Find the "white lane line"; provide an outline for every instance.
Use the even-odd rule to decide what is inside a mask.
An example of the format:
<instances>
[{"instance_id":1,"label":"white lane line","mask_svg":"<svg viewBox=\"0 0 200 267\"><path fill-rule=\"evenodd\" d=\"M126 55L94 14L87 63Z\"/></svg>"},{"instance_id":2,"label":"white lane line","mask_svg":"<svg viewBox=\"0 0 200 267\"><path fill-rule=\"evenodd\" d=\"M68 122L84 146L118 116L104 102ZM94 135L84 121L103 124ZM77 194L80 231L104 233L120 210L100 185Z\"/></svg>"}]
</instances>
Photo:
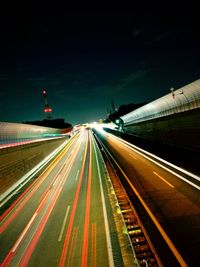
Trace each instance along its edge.
<instances>
[{"instance_id":1,"label":"white lane line","mask_svg":"<svg viewBox=\"0 0 200 267\"><path fill-rule=\"evenodd\" d=\"M60 176L60 173L54 182L52 186L56 186L55 185L57 182Z\"/></svg>"},{"instance_id":2,"label":"white lane line","mask_svg":"<svg viewBox=\"0 0 200 267\"><path fill-rule=\"evenodd\" d=\"M200 186L199 186L188 180L182 176L168 168L147 156L141 152L140 152L132 147L131 144L127 145L126 143L128 142L124 141L123 141L125 146L139 154L151 161L157 165L171 173L187 183L191 185L199 190L200 190ZM157 159L161 160L167 164L173 167L174 168L179 169L181 169L176 166L166 161L162 160L162 159L157 157L152 154L151 155L155 157L153 158L159 158ZM189 175L194 178L194 176L196 177L195 179L199 180L200 178L186 171L182 169L182 172ZM116 140L121 143L123 142L119 140L114 137L112 138L116 139ZM147 152L147 151L145 152L149 154L151 154ZM136 148L140 150L142 149Z\"/></svg>"},{"instance_id":3,"label":"white lane line","mask_svg":"<svg viewBox=\"0 0 200 267\"><path fill-rule=\"evenodd\" d=\"M70 206L68 206L66 211L62 226L59 236L58 241L59 243L62 239L63 234L66 223L70 208Z\"/></svg>"},{"instance_id":4,"label":"white lane line","mask_svg":"<svg viewBox=\"0 0 200 267\"><path fill-rule=\"evenodd\" d=\"M161 176L155 172L153 172L154 174L162 180L169 186L173 188L175 187L170 183L167 181Z\"/></svg>"},{"instance_id":5,"label":"white lane line","mask_svg":"<svg viewBox=\"0 0 200 267\"><path fill-rule=\"evenodd\" d=\"M77 181L80 170L78 170L76 176L75 180Z\"/></svg>"},{"instance_id":6,"label":"white lane line","mask_svg":"<svg viewBox=\"0 0 200 267\"><path fill-rule=\"evenodd\" d=\"M100 185L100 189L102 202L103 212L105 228L106 235L107 247L108 251L109 265L110 267L114 267L114 262L113 257L112 246L110 237L110 233L109 229L107 213L106 209L105 200L103 189L102 182L102 178L101 176L99 164L97 156L96 148L94 143L94 139L92 139L93 141L95 154L96 158L98 173Z\"/></svg>"},{"instance_id":7,"label":"white lane line","mask_svg":"<svg viewBox=\"0 0 200 267\"><path fill-rule=\"evenodd\" d=\"M156 218L148 206L134 186L130 181L128 177L117 162L116 161L109 151L106 148L106 150L115 163L118 167L132 189L134 193L135 193L141 203L146 210L149 215L153 221L158 230L161 234L165 240L169 247L179 263L180 263L180 266L188 267L181 255L165 231L157 220Z\"/></svg>"},{"instance_id":8,"label":"white lane line","mask_svg":"<svg viewBox=\"0 0 200 267\"><path fill-rule=\"evenodd\" d=\"M200 181L200 177L186 170L171 163L151 153L136 146L124 140L121 141L121 139L117 137L110 134L112 137L116 139L120 142L125 144L126 145L130 148L130 145L133 149L133 146L137 150L132 149L138 153L140 152L136 151L138 150L149 155L150 156L151 156L156 159L157 159L166 164L190 176L199 181ZM143 155L142 153L141 155Z\"/></svg>"},{"instance_id":9,"label":"white lane line","mask_svg":"<svg viewBox=\"0 0 200 267\"><path fill-rule=\"evenodd\" d=\"M136 161L137 159L137 158L131 154L129 152L129 155L135 159Z\"/></svg>"},{"instance_id":10,"label":"white lane line","mask_svg":"<svg viewBox=\"0 0 200 267\"><path fill-rule=\"evenodd\" d=\"M27 225L18 239L13 247L11 251L14 253L18 247L24 237L29 229L32 223L37 215L37 213L34 213L34 214Z\"/></svg>"},{"instance_id":11,"label":"white lane line","mask_svg":"<svg viewBox=\"0 0 200 267\"><path fill-rule=\"evenodd\" d=\"M82 155L80 161L82 161L83 157Z\"/></svg>"}]
</instances>

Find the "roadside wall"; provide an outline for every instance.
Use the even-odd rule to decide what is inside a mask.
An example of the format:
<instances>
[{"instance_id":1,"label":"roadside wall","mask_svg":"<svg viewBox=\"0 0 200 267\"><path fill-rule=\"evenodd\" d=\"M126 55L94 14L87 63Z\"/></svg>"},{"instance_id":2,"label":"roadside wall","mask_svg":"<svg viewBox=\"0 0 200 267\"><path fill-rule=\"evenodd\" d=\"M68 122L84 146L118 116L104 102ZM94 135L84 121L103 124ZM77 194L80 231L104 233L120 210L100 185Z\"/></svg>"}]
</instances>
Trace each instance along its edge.
<instances>
[{"instance_id":1,"label":"roadside wall","mask_svg":"<svg viewBox=\"0 0 200 267\"><path fill-rule=\"evenodd\" d=\"M124 126L124 131L142 137L156 141L161 141L159 142L167 143L199 151L200 147L200 143L199 139L200 133L200 108L192 111L188 112L179 113L169 116L133 124L132 125Z\"/></svg>"},{"instance_id":2,"label":"roadside wall","mask_svg":"<svg viewBox=\"0 0 200 267\"><path fill-rule=\"evenodd\" d=\"M19 179L29 171L52 152L59 146L66 141L66 138L61 138L63 139L50 140L42 142L38 142L19 146L9 148L1 149L0 152L0 195L4 192Z\"/></svg>"}]
</instances>

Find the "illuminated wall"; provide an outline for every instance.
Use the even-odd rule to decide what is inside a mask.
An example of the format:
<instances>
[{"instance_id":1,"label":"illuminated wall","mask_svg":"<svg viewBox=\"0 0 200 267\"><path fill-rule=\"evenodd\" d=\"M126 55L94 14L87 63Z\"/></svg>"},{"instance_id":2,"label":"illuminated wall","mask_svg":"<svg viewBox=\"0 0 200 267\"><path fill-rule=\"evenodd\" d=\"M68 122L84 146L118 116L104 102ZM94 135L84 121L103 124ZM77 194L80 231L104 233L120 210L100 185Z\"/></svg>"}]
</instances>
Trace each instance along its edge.
<instances>
[{"instance_id":1,"label":"illuminated wall","mask_svg":"<svg viewBox=\"0 0 200 267\"><path fill-rule=\"evenodd\" d=\"M200 149L200 144L199 140L200 132L200 79L168 94L121 117L124 123L124 131L130 133L150 139L166 142L176 145L184 146L189 148Z\"/></svg>"}]
</instances>

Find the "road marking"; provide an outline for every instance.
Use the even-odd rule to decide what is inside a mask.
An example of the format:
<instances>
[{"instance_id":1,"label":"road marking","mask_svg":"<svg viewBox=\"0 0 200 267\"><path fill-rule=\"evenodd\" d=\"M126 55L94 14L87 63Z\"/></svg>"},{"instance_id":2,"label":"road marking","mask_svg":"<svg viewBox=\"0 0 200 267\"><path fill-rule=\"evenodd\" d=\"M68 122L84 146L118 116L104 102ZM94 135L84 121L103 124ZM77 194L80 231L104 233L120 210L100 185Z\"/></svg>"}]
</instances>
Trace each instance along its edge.
<instances>
[{"instance_id":1,"label":"road marking","mask_svg":"<svg viewBox=\"0 0 200 267\"><path fill-rule=\"evenodd\" d=\"M51 213L63 188L63 187L59 186L61 187L57 187L52 198L52 200L48 207L46 211L46 213L42 219L31 241L32 242L28 244L30 245L26 248L26 251L24 255L23 255L19 265L20 267L25 266L27 266L30 259L35 248L44 229ZM69 173L69 172L73 165L74 159L75 161L76 153L71 160L71 161L68 166L68 171L69 169L67 176ZM61 181L63 184L64 186L64 184L68 178L68 176L65 177L65 174L64 177L63 181ZM77 152L78 154L78 151Z\"/></svg>"},{"instance_id":2,"label":"road marking","mask_svg":"<svg viewBox=\"0 0 200 267\"><path fill-rule=\"evenodd\" d=\"M56 179L53 184L52 186L55 186L56 182L57 184L58 179ZM59 177L59 176L58 175L58 177Z\"/></svg>"},{"instance_id":3,"label":"road marking","mask_svg":"<svg viewBox=\"0 0 200 267\"><path fill-rule=\"evenodd\" d=\"M129 155L135 159L136 161L137 159L137 158L131 154L129 152Z\"/></svg>"},{"instance_id":4,"label":"road marking","mask_svg":"<svg viewBox=\"0 0 200 267\"><path fill-rule=\"evenodd\" d=\"M155 216L150 209L139 193L136 189L131 182L128 177L117 162L116 161L109 151L106 149L107 152L111 157L120 170L123 175L126 179L128 183L140 201L143 206L146 210L149 215L153 221L155 225L165 240L171 250L179 263L182 267L186 267L188 266L183 258L167 234L158 221Z\"/></svg>"},{"instance_id":5,"label":"road marking","mask_svg":"<svg viewBox=\"0 0 200 267\"><path fill-rule=\"evenodd\" d=\"M199 181L200 181L200 177L190 172L186 171L186 170L175 165L153 154L138 147L133 145L134 144L129 143L124 140L122 141L117 137L110 134L109 134L112 138L117 140L118 142L122 143L127 147L132 150L146 158L154 163L159 166L171 173L178 177L187 183L200 190L200 186L197 185L192 182L191 182L182 176L161 164L154 160L150 158L149 156L151 156L155 159L157 159L163 163L166 164L171 167L184 173L185 174L190 176ZM142 153L146 153L148 156L147 156L144 154ZM133 148L135 147L136 149ZM140 151L142 152L139 152Z\"/></svg>"},{"instance_id":6,"label":"road marking","mask_svg":"<svg viewBox=\"0 0 200 267\"><path fill-rule=\"evenodd\" d=\"M18 247L24 237L29 229L34 220L37 215L37 213L34 213L34 214L27 225L18 239L15 244L11 251L14 253Z\"/></svg>"},{"instance_id":7,"label":"road marking","mask_svg":"<svg viewBox=\"0 0 200 267\"><path fill-rule=\"evenodd\" d=\"M19 264L16 265L21 267L23 266L27 266L31 256L36 246L43 231L51 213L60 194L63 188L57 187L52 199L51 203L49 204L45 212L46 213L43 217L38 226L34 234L31 238L29 242L24 251L24 253L21 257ZM11 250L7 255L3 262L3 263L2 267L4 266L8 266L11 261L15 255ZM69 165L70 170L71 168L76 156L76 154L75 154ZM66 181L67 177L66 176L63 183ZM22 234L24 232L23 230ZM25 235L24 239L26 237Z\"/></svg>"},{"instance_id":8,"label":"road marking","mask_svg":"<svg viewBox=\"0 0 200 267\"><path fill-rule=\"evenodd\" d=\"M82 161L83 157L82 155L80 161Z\"/></svg>"},{"instance_id":9,"label":"road marking","mask_svg":"<svg viewBox=\"0 0 200 267\"><path fill-rule=\"evenodd\" d=\"M162 180L168 185L173 188L175 187L170 183L167 181L161 176L155 172L153 172L154 174Z\"/></svg>"},{"instance_id":10,"label":"road marking","mask_svg":"<svg viewBox=\"0 0 200 267\"><path fill-rule=\"evenodd\" d=\"M59 243L62 239L63 234L66 223L70 208L70 206L68 206L66 211L62 226L59 236L58 241Z\"/></svg>"},{"instance_id":11,"label":"road marking","mask_svg":"<svg viewBox=\"0 0 200 267\"><path fill-rule=\"evenodd\" d=\"M101 173L100 174L100 169L98 160L97 155L95 144L94 145L94 147L96 159L98 172L99 180L100 184L100 188L102 203L103 210L104 222L106 235L107 247L108 251L109 265L110 267L114 267L114 261L113 257L112 246L110 236L109 226L108 221L107 213L106 209L105 200L103 189ZM91 140L93 140L93 144L94 143L94 139Z\"/></svg>"},{"instance_id":12,"label":"road marking","mask_svg":"<svg viewBox=\"0 0 200 267\"><path fill-rule=\"evenodd\" d=\"M20 260L20 263L16 265L20 267L28 266L28 264L35 248L43 231L54 207L57 200L60 194L61 190L62 189L57 188L57 190L54 195L52 199L52 201L49 205L46 211L46 213L40 222L40 223L37 228L28 245L25 249L26 249Z\"/></svg>"},{"instance_id":13,"label":"road marking","mask_svg":"<svg viewBox=\"0 0 200 267\"><path fill-rule=\"evenodd\" d=\"M66 148L62 151L60 150L68 143L68 139L67 141L63 143L60 147L55 150L41 162L31 170L16 183L3 193L0 197L0 206L1 207L14 195L17 193L20 188L18 188L18 186L20 183L24 185L47 164L50 160L56 156L56 157L49 166L45 167L45 170L38 176L41 177L52 167L52 166L57 164L56 162L57 158L58 158L66 152L66 150L68 147ZM36 179L35 182L30 185L27 189L31 189L30 188L37 183L38 179ZM69 144L69 149L72 144L73 144L72 142L71 144ZM41 182L42 183L44 179L42 179ZM26 192L29 190L25 191Z\"/></svg>"},{"instance_id":14,"label":"road marking","mask_svg":"<svg viewBox=\"0 0 200 267\"><path fill-rule=\"evenodd\" d=\"M63 267L65 266L66 256L68 249L70 238L71 233L75 216L76 211L79 198L81 185L82 185L83 175L84 170L85 166L87 150L88 146L88 143L86 142L85 150L84 155L82 166L80 174L80 179L79 179L76 191L75 196L71 213L69 224L67 229L66 236L64 242L62 251L59 264L59 267Z\"/></svg>"},{"instance_id":15,"label":"road marking","mask_svg":"<svg viewBox=\"0 0 200 267\"><path fill-rule=\"evenodd\" d=\"M80 170L78 170L76 176L75 180L77 181Z\"/></svg>"}]
</instances>

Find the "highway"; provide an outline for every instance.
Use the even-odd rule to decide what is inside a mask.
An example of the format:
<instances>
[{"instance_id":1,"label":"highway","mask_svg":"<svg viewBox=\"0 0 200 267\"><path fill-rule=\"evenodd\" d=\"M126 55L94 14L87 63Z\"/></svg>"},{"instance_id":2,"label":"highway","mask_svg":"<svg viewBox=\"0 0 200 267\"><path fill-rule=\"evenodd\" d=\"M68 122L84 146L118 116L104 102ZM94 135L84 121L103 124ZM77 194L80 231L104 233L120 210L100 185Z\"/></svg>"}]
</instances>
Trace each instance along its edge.
<instances>
[{"instance_id":1,"label":"highway","mask_svg":"<svg viewBox=\"0 0 200 267\"><path fill-rule=\"evenodd\" d=\"M115 260L120 266L124 266L117 237L113 216L106 192L106 186L105 179L106 173L99 149L90 130L84 129L70 140L66 146L56 157L46 169L26 189L5 212L1 215L0 232L0 257L1 267L8 266L80 266L115 266Z\"/></svg>"},{"instance_id":2,"label":"highway","mask_svg":"<svg viewBox=\"0 0 200 267\"><path fill-rule=\"evenodd\" d=\"M119 229L117 230L106 183L108 175L97 141L101 143L103 148L110 156L117 167L126 179L129 188L138 199L169 248L176 262L176 266L198 266L198 253L200 245L200 200L199 196L200 184L199 177L127 142L105 131L101 128L88 129L83 128L80 132L74 135L54 159L43 171L22 193L0 217L0 257L1 267L8 266L89 266L93 267L104 266L124 266L124 260L119 240ZM143 224L159 256L166 266L171 262L168 254L163 253L162 247L148 221L143 220ZM133 254L129 261L133 263Z\"/></svg>"},{"instance_id":3,"label":"highway","mask_svg":"<svg viewBox=\"0 0 200 267\"><path fill-rule=\"evenodd\" d=\"M114 135L104 131L101 127L94 127L95 134L102 144L104 150L107 150L116 165L124 176L133 192L138 198L156 226L181 266L199 266L199 257L198 253L200 246L200 200L199 196L200 184L200 177L189 172L159 158L119 138ZM147 230L157 251L159 251L159 245L155 237L151 235L151 229L146 225ZM167 255L161 255L167 258Z\"/></svg>"}]
</instances>

